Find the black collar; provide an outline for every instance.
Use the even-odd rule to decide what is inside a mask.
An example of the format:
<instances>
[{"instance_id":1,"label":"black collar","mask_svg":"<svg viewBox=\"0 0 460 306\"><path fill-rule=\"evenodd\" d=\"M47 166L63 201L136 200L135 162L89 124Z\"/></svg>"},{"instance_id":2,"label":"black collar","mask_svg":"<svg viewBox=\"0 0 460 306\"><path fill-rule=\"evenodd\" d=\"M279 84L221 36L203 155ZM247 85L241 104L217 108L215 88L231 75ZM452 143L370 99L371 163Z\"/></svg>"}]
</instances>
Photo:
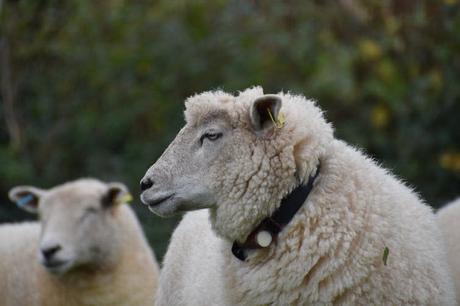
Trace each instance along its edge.
<instances>
[{"instance_id":1,"label":"black collar","mask_svg":"<svg viewBox=\"0 0 460 306\"><path fill-rule=\"evenodd\" d=\"M289 223L300 208L305 202L313 187L314 182L319 173L319 166L318 166L314 175L309 178L307 184L302 184L295 188L292 192L282 199L280 206L270 217L266 218L253 230L244 243L240 244L235 241L232 246L232 251L233 255L242 261L245 261L247 257L246 250L251 249L258 249L266 247L270 245L285 226Z\"/></svg>"}]
</instances>

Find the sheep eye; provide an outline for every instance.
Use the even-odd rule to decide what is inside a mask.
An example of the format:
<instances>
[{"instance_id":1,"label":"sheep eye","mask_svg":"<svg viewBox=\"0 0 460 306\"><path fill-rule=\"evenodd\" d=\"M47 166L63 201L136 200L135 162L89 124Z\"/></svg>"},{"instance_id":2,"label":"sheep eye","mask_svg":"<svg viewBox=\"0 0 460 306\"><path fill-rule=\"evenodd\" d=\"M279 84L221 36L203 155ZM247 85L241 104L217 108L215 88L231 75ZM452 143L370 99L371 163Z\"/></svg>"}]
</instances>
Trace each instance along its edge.
<instances>
[{"instance_id":1,"label":"sheep eye","mask_svg":"<svg viewBox=\"0 0 460 306\"><path fill-rule=\"evenodd\" d=\"M85 214L93 214L97 212L97 209L93 207L89 207L85 210Z\"/></svg>"},{"instance_id":2,"label":"sheep eye","mask_svg":"<svg viewBox=\"0 0 460 306\"><path fill-rule=\"evenodd\" d=\"M212 132L208 132L204 134L203 134L200 139L201 144L203 143L204 139L207 139L211 141L214 141L218 139L222 136L222 133Z\"/></svg>"},{"instance_id":3,"label":"sheep eye","mask_svg":"<svg viewBox=\"0 0 460 306\"><path fill-rule=\"evenodd\" d=\"M99 211L95 208L93 207L90 207L86 208L81 216L80 215L79 222L82 222L88 218L86 217L93 215L97 213Z\"/></svg>"}]
</instances>

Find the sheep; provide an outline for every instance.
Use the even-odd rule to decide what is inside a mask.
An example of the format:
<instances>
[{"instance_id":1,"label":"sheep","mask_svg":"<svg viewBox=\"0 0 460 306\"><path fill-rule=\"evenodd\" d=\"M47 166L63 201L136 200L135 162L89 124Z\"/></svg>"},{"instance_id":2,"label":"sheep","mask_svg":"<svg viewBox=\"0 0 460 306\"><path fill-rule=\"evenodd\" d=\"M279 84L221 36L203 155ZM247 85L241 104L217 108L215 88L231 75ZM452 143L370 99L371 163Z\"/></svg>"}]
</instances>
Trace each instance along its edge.
<instances>
[{"instance_id":1,"label":"sheep","mask_svg":"<svg viewBox=\"0 0 460 306\"><path fill-rule=\"evenodd\" d=\"M440 209L436 214L438 223L444 238L447 250L448 263L452 274L458 302L460 299L460 233L458 226L458 221L460 217L460 196L457 199L449 203Z\"/></svg>"},{"instance_id":2,"label":"sheep","mask_svg":"<svg viewBox=\"0 0 460 306\"><path fill-rule=\"evenodd\" d=\"M411 189L358 150L335 138L331 124L327 123L320 109L311 101L301 96L288 93L265 95L259 86L245 90L236 96L220 91L207 92L188 98L185 103L185 125L162 155L147 171L141 181L141 200L152 212L165 217L181 212L203 209L208 210L187 213L173 235L164 260L156 305L451 305L455 305L455 296L440 240L441 236L432 211Z\"/></svg>"},{"instance_id":3,"label":"sheep","mask_svg":"<svg viewBox=\"0 0 460 306\"><path fill-rule=\"evenodd\" d=\"M10 199L29 212L39 213L40 221L0 225L0 306L36 306L131 305L153 305L158 284L159 270L154 254L148 245L138 221L131 208L124 204L131 197L126 187L120 183L104 183L95 179L86 178L66 183L47 190L26 186L14 187L9 193Z\"/></svg>"}]
</instances>

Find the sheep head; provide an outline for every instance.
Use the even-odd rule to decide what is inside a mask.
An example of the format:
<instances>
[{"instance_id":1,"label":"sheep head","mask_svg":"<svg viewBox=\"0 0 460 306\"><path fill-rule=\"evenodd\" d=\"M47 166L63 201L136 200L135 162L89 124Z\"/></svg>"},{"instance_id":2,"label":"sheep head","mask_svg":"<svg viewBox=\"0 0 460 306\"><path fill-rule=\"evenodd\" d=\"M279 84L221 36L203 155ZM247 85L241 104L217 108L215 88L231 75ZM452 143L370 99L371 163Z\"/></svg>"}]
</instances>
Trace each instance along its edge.
<instances>
[{"instance_id":1,"label":"sheep head","mask_svg":"<svg viewBox=\"0 0 460 306\"><path fill-rule=\"evenodd\" d=\"M120 246L119 235L120 228L116 217L119 204L125 201L129 193L126 187L120 183L111 183L107 184L91 179L82 179L55 187L49 190L45 190L29 186L19 186L12 189L9 193L10 199L18 204L18 206L30 212L39 213L41 224L41 230L38 254L38 258L41 264L51 273L61 275L82 266L99 269L106 266L116 259L117 250Z\"/></svg>"},{"instance_id":2,"label":"sheep head","mask_svg":"<svg viewBox=\"0 0 460 306\"><path fill-rule=\"evenodd\" d=\"M317 165L328 144L332 139L332 128L324 119L320 110L313 103L300 96L294 96L289 94L265 95L260 87L254 87L234 96L220 91L203 93L187 99L185 112L186 124L155 164L150 167L141 182L142 189L141 200L155 213L161 216L168 216L178 212L207 208L211 210L211 222L217 234L228 239L243 241L255 225L268 216L277 208L282 198L299 184L299 179L304 180L315 171Z\"/></svg>"}]
</instances>

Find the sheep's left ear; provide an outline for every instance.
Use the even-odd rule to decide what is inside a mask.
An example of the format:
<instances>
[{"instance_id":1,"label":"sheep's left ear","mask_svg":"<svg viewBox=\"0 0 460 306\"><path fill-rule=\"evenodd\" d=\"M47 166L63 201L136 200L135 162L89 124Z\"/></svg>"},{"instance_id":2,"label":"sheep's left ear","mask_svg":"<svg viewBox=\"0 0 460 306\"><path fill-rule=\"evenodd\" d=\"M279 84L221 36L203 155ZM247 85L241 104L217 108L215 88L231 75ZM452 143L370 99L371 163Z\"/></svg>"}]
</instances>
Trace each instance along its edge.
<instances>
[{"instance_id":1,"label":"sheep's left ear","mask_svg":"<svg viewBox=\"0 0 460 306\"><path fill-rule=\"evenodd\" d=\"M279 115L282 103L281 98L276 95L265 95L258 98L253 101L250 110L250 118L252 126L256 132L265 131L274 127L277 123L277 119Z\"/></svg>"},{"instance_id":2,"label":"sheep's left ear","mask_svg":"<svg viewBox=\"0 0 460 306\"><path fill-rule=\"evenodd\" d=\"M40 200L45 193L45 191L41 189L35 187L29 186L18 186L11 189L8 194L10 200L16 203L18 207L28 212L33 213L37 213L38 211Z\"/></svg>"},{"instance_id":3,"label":"sheep's left ear","mask_svg":"<svg viewBox=\"0 0 460 306\"><path fill-rule=\"evenodd\" d=\"M110 207L130 202L132 199L132 197L128 189L124 184L120 183L108 183L107 185L107 189L102 199L102 203L103 207Z\"/></svg>"}]
</instances>

